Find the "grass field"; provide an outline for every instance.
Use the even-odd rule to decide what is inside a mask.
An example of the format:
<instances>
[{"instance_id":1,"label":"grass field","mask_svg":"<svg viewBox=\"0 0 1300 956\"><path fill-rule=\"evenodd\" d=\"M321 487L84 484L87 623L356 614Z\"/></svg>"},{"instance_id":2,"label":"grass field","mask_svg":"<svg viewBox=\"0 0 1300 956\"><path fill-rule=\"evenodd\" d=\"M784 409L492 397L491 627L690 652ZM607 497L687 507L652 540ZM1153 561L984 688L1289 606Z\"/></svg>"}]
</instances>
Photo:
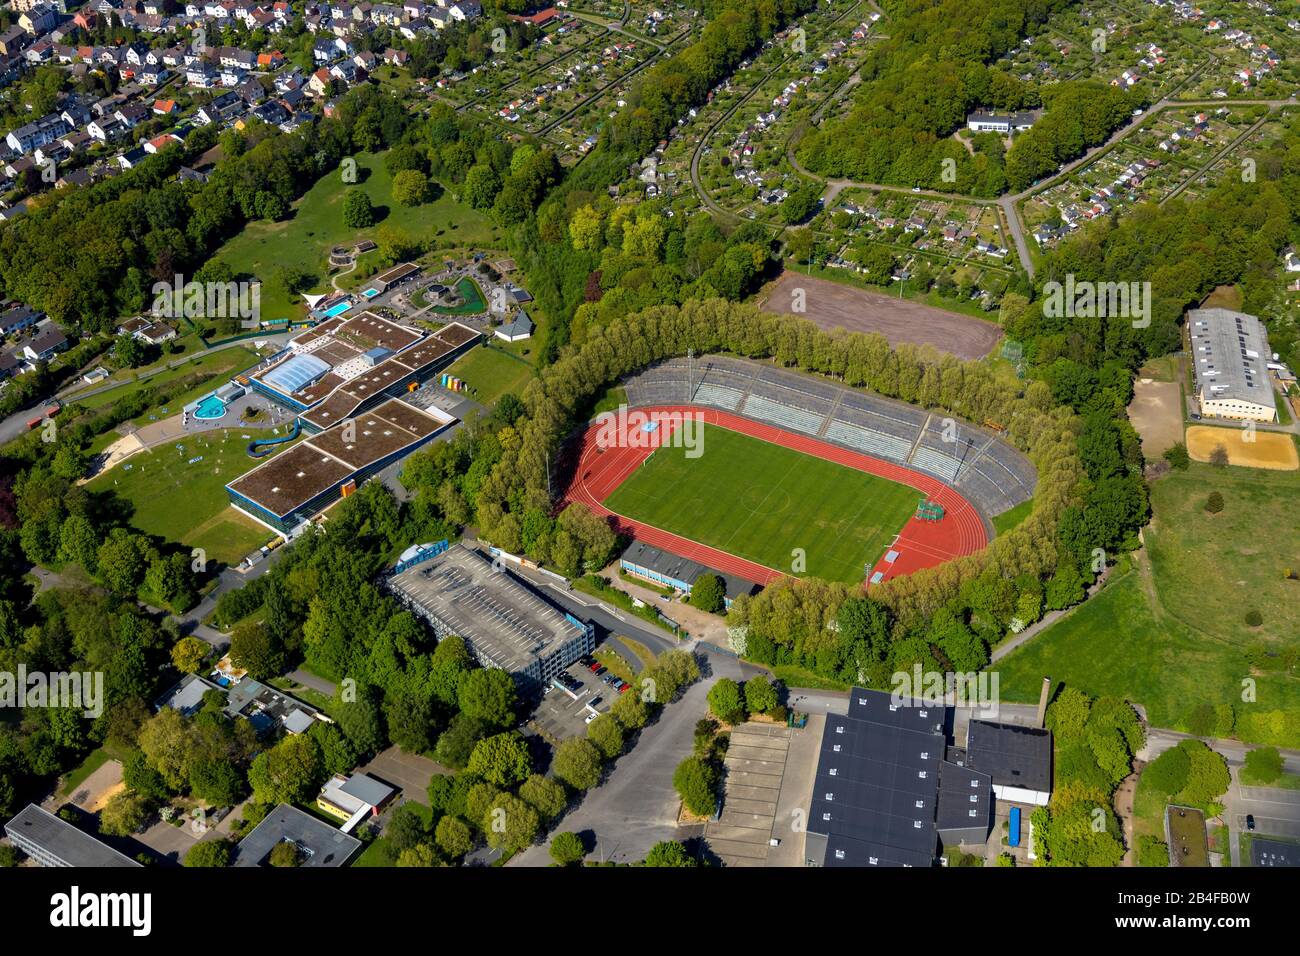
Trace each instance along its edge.
<instances>
[{"instance_id":1,"label":"grass field","mask_svg":"<svg viewBox=\"0 0 1300 956\"><path fill-rule=\"evenodd\" d=\"M494 347L480 346L472 350L447 369L447 373L459 377L475 389L470 397L489 408L502 394L513 393L518 397L535 373L533 366Z\"/></svg>"},{"instance_id":2,"label":"grass field","mask_svg":"<svg viewBox=\"0 0 1300 956\"><path fill-rule=\"evenodd\" d=\"M209 559L233 564L273 537L267 529L231 508L223 485L252 468L256 462L247 456L245 434L255 437L270 435L269 430L219 429L182 440L183 452L170 442L134 456L87 483L91 491L111 491L134 505L131 523L140 530L191 547L204 547ZM191 465L188 460L202 455L202 460Z\"/></svg>"},{"instance_id":3,"label":"grass field","mask_svg":"<svg viewBox=\"0 0 1300 956\"><path fill-rule=\"evenodd\" d=\"M381 154L357 154L359 184L345 184L337 171L323 176L293 207L292 217L280 222L254 221L215 254L238 275L252 275L262 280L261 301L262 319L304 317L306 308L300 296L291 296L278 277L281 266L305 270L315 278L311 291L318 292L328 290L328 252L334 245L349 245L363 238L375 238L377 226L393 226L421 241L431 241L447 235L459 245L493 245L493 226L483 214L454 200L449 192L442 192L436 200L417 207L404 207L392 200L391 181ZM342 202L347 189L359 188L369 196L376 211L376 225L359 230L346 227L342 218Z\"/></svg>"},{"instance_id":4,"label":"grass field","mask_svg":"<svg viewBox=\"0 0 1300 956\"><path fill-rule=\"evenodd\" d=\"M1029 516L1033 509L1033 503L1032 499L1015 506L991 519L996 535L1003 535L1013 529Z\"/></svg>"},{"instance_id":5,"label":"grass field","mask_svg":"<svg viewBox=\"0 0 1300 956\"><path fill-rule=\"evenodd\" d=\"M1045 675L1093 694L1119 695L1143 705L1153 725L1187 730L1189 717L1199 704L1232 704L1237 714L1237 734L1247 741L1300 745L1300 728L1279 716L1300 710L1300 680L1281 669L1259 670L1245 656L1251 645L1275 652L1291 647L1300 628L1300 582L1284 579L1290 565L1300 572L1300 522L1293 505L1300 492L1300 474L1220 468L1193 463L1187 471L1173 473L1150 485L1154 522L1145 530L1146 551L1135 570L1119 574L1100 593L1000 663L1001 689L1006 700L1033 702ZM1218 489L1226 499L1224 511L1212 517L1203 510L1209 491ZM1243 701L1243 679L1254 680L1255 701ZM1259 610L1264 623L1253 628L1244 621L1249 610Z\"/></svg>"},{"instance_id":6,"label":"grass field","mask_svg":"<svg viewBox=\"0 0 1300 956\"><path fill-rule=\"evenodd\" d=\"M141 381L128 381L100 393L84 398L73 395L66 400L68 404L78 404L88 409L97 409L121 400L144 386L158 387L180 378L199 372L213 376L228 375L257 363L257 355L248 348L232 347L207 353L173 369L168 369ZM176 357L168 357L169 362Z\"/></svg>"},{"instance_id":7,"label":"grass field","mask_svg":"<svg viewBox=\"0 0 1300 956\"><path fill-rule=\"evenodd\" d=\"M716 426L706 425L700 457L688 458L683 448L659 448L604 504L615 512L778 570L791 570L793 548L806 551L806 567L799 572L835 581L862 581L866 564L874 564L914 511L919 497L915 489Z\"/></svg>"}]
</instances>

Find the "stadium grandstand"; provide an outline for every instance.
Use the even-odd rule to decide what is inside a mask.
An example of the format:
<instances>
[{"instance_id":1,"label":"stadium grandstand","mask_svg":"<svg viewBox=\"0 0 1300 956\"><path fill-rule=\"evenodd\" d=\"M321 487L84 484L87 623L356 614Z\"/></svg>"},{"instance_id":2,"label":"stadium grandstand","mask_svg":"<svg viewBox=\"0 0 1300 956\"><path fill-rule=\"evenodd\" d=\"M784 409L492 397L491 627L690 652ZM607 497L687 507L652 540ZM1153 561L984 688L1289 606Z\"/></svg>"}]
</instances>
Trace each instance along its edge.
<instances>
[{"instance_id":1,"label":"stadium grandstand","mask_svg":"<svg viewBox=\"0 0 1300 956\"><path fill-rule=\"evenodd\" d=\"M655 364L630 377L625 384L629 406L692 404L716 408L796 433L801 433L935 477L961 491L986 517L996 516L1032 498L1037 478L1032 462L993 432L912 405L846 387L796 371L780 369L767 364L723 356L708 356L692 360L674 359Z\"/></svg>"},{"instance_id":2,"label":"stadium grandstand","mask_svg":"<svg viewBox=\"0 0 1300 956\"><path fill-rule=\"evenodd\" d=\"M422 410L400 399L391 398L379 406L338 423L287 449L225 486L232 506L280 534L288 535L306 521L354 490L361 482L446 432L459 420L435 408Z\"/></svg>"},{"instance_id":3,"label":"stadium grandstand","mask_svg":"<svg viewBox=\"0 0 1300 956\"><path fill-rule=\"evenodd\" d=\"M453 322L433 334L403 326L366 311L347 319L336 316L292 339L284 350L235 380L298 414L309 431L321 431L423 380L453 362L480 340L482 334L467 326Z\"/></svg>"}]
</instances>

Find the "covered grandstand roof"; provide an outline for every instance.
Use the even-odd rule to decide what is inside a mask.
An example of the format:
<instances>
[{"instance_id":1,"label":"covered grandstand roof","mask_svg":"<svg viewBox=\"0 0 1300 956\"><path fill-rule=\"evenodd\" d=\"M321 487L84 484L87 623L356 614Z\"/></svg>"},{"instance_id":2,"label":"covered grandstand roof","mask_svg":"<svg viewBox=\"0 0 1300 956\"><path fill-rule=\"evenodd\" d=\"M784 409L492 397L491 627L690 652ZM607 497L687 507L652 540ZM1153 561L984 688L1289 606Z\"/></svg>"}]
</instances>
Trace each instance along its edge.
<instances>
[{"instance_id":1,"label":"covered grandstand roof","mask_svg":"<svg viewBox=\"0 0 1300 956\"><path fill-rule=\"evenodd\" d=\"M316 356L310 354L294 355L283 363L267 371L261 378L264 382L287 394L297 392L329 372L332 366Z\"/></svg>"}]
</instances>

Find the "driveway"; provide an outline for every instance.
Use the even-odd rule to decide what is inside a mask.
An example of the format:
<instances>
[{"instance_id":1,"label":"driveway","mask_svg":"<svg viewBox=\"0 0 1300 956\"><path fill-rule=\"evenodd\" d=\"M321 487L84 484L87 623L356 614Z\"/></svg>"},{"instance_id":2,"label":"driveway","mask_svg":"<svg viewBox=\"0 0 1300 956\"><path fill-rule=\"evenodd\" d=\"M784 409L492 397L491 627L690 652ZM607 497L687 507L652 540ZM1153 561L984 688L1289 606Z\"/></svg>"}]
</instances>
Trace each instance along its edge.
<instances>
[{"instance_id":1,"label":"driveway","mask_svg":"<svg viewBox=\"0 0 1300 956\"><path fill-rule=\"evenodd\" d=\"M672 785L672 776L678 764L693 752L694 726L707 710L707 691L719 677L741 678L741 671L735 658L708 652L704 647L706 656L705 675L676 701L664 708L655 724L642 730L634 748L617 760L601 784L587 793L580 804L569 812L555 825L554 832L574 831L584 836L591 851L587 859L628 863L641 860L655 843L666 840L680 840L696 834L683 832L675 825L680 801ZM509 866L550 866L548 845L534 845L512 859Z\"/></svg>"}]
</instances>

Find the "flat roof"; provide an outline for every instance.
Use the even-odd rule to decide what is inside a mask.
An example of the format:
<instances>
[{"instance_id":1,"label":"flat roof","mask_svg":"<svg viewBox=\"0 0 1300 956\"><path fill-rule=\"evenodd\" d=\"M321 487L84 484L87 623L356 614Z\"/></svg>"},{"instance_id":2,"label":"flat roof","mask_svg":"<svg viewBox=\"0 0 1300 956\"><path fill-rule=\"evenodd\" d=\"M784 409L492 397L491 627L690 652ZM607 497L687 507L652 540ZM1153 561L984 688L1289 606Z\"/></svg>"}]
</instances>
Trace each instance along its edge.
<instances>
[{"instance_id":1,"label":"flat roof","mask_svg":"<svg viewBox=\"0 0 1300 956\"><path fill-rule=\"evenodd\" d=\"M505 570L497 570L487 557L458 543L433 558L388 579L389 587L438 621L450 632L462 636L478 654L511 673L522 670L535 660L544 657L582 631L580 627Z\"/></svg>"},{"instance_id":2,"label":"flat roof","mask_svg":"<svg viewBox=\"0 0 1300 956\"><path fill-rule=\"evenodd\" d=\"M260 506L272 514L282 517L377 461L419 442L456 419L437 409L420 410L395 397L356 418L343 421L271 458L228 484L227 488Z\"/></svg>"},{"instance_id":3,"label":"flat roof","mask_svg":"<svg viewBox=\"0 0 1300 956\"><path fill-rule=\"evenodd\" d=\"M139 867L139 863L39 806L29 804L5 824L5 831L11 839L27 841L41 848L69 867Z\"/></svg>"},{"instance_id":4,"label":"flat roof","mask_svg":"<svg viewBox=\"0 0 1300 956\"><path fill-rule=\"evenodd\" d=\"M273 810L238 844L232 865L236 867L268 866L270 853L280 842L292 842L298 846L301 858L298 865L304 869L343 866L361 845L360 841L310 814L286 804L280 804Z\"/></svg>"},{"instance_id":5,"label":"flat roof","mask_svg":"<svg viewBox=\"0 0 1300 956\"><path fill-rule=\"evenodd\" d=\"M404 278L418 271L419 267L410 263L403 263L388 270L381 274L374 277L371 281L373 283L386 285Z\"/></svg>"},{"instance_id":6,"label":"flat roof","mask_svg":"<svg viewBox=\"0 0 1300 956\"><path fill-rule=\"evenodd\" d=\"M369 398L413 373L418 375L453 350L479 337L480 332L454 322L424 340L388 358L338 386L327 399L301 416L305 421L318 428L327 428L350 415Z\"/></svg>"},{"instance_id":7,"label":"flat roof","mask_svg":"<svg viewBox=\"0 0 1300 956\"><path fill-rule=\"evenodd\" d=\"M1189 310L1187 316L1196 386L1203 400L1221 400L1250 402L1269 408L1276 408L1272 387L1267 374L1266 365L1271 358L1266 331L1256 316L1221 308Z\"/></svg>"},{"instance_id":8,"label":"flat roof","mask_svg":"<svg viewBox=\"0 0 1300 956\"><path fill-rule=\"evenodd\" d=\"M1052 734L1045 729L971 719L968 726L966 753L968 767L989 775L994 786L1009 786L1048 793L1052 790Z\"/></svg>"},{"instance_id":9,"label":"flat roof","mask_svg":"<svg viewBox=\"0 0 1300 956\"><path fill-rule=\"evenodd\" d=\"M1264 837L1252 836L1250 841L1251 847L1251 865L1266 867L1300 867L1300 844L1271 839Z\"/></svg>"}]
</instances>

